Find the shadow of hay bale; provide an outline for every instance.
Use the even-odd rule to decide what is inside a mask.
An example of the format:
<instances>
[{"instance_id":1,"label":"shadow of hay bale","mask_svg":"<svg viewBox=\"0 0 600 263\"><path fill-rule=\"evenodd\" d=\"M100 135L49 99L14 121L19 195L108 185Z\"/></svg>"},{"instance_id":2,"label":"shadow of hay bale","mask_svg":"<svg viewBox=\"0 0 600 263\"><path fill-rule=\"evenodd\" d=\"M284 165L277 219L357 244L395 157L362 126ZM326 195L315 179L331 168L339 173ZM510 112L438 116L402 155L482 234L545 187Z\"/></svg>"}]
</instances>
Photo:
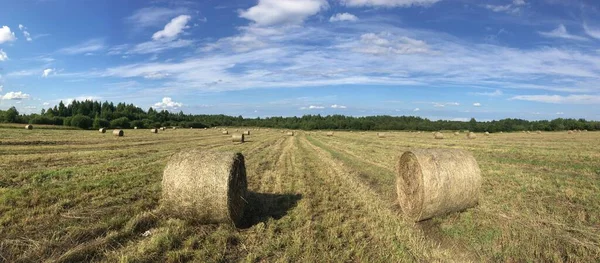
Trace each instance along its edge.
<instances>
[{"instance_id":1,"label":"shadow of hay bale","mask_svg":"<svg viewBox=\"0 0 600 263\"><path fill-rule=\"evenodd\" d=\"M242 222L238 227L243 229L251 227L259 223L268 221L271 218L277 220L287 215L288 211L295 207L302 198L302 194L279 194L259 193L248 191L246 197L247 203Z\"/></svg>"}]
</instances>

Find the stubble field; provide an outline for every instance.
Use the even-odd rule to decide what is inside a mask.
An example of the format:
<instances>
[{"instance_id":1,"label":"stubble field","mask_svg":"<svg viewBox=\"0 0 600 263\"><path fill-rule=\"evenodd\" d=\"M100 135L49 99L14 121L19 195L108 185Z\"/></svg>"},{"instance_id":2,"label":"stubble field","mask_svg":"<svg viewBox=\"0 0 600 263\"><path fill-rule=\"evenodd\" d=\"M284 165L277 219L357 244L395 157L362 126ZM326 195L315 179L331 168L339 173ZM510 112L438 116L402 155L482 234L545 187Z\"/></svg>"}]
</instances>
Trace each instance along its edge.
<instances>
[{"instance_id":1,"label":"stubble field","mask_svg":"<svg viewBox=\"0 0 600 263\"><path fill-rule=\"evenodd\" d=\"M125 130L125 137L114 137L109 129L105 135L95 131L44 129L25 130L2 126L0 130L0 262L82 261L131 262L316 262L513 261L590 262L600 260L600 132L527 134L521 133L479 134L476 140L467 140L463 132L457 137L446 131L444 140L434 140L431 133L387 132L385 138L378 138L375 132L337 132L330 138L323 132L299 132L293 137L274 129L252 130L245 144L235 144L218 130L166 130L152 135L149 130ZM246 159L249 194L244 226L239 229L229 225L198 225L164 216L160 211L162 173L169 156L179 151L193 148L243 152ZM483 182L479 206L465 211L416 223L405 221L396 200L395 183L395 164L402 152L417 148L456 148L471 151L481 167Z\"/></svg>"}]
</instances>

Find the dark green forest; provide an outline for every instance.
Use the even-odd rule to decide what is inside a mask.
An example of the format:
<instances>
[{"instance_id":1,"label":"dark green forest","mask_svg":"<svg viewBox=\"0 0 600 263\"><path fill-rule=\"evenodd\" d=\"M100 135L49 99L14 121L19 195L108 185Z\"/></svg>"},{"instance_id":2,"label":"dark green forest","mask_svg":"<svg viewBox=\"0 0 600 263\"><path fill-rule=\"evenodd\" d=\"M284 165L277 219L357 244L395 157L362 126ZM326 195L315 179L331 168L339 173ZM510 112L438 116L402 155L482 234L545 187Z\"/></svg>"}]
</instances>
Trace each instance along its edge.
<instances>
[{"instance_id":1,"label":"dark green forest","mask_svg":"<svg viewBox=\"0 0 600 263\"><path fill-rule=\"evenodd\" d=\"M245 126L313 130L317 129L336 130L418 130L425 131L448 130L468 130L478 132L503 132L530 130L555 131L578 129L583 130L600 130L600 122L581 119L566 119L560 118L549 121L545 120L531 121L519 119L504 119L495 121L481 122L472 119L468 122L440 120L434 121L425 118L410 116L378 116L356 117L340 115L305 115L301 117L285 117L247 118L222 115L196 115L170 112L165 110L160 111L150 108L146 111L131 104L119 103L115 105L111 102L87 101L72 101L68 106L61 102L52 108L42 109L40 113L27 115L19 113L15 107L4 111L0 110L0 122L10 123L64 125L83 129L114 128L154 128L170 126L201 128L219 126Z\"/></svg>"}]
</instances>

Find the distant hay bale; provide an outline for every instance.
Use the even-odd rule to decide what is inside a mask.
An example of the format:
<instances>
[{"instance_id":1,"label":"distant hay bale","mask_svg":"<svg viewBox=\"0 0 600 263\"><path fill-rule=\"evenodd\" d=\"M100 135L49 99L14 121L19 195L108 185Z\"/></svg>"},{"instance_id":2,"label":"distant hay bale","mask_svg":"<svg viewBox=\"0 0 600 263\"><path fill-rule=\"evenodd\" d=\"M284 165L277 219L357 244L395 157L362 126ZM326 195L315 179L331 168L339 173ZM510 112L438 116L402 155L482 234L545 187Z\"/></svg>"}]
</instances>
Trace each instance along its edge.
<instances>
[{"instance_id":1,"label":"distant hay bale","mask_svg":"<svg viewBox=\"0 0 600 263\"><path fill-rule=\"evenodd\" d=\"M535 132L537 133L535 134L541 134L543 133L539 130Z\"/></svg>"},{"instance_id":2,"label":"distant hay bale","mask_svg":"<svg viewBox=\"0 0 600 263\"><path fill-rule=\"evenodd\" d=\"M136 130L139 128L136 126L133 128Z\"/></svg>"},{"instance_id":3,"label":"distant hay bale","mask_svg":"<svg viewBox=\"0 0 600 263\"><path fill-rule=\"evenodd\" d=\"M247 130L243 132L243 135L250 135L250 130Z\"/></svg>"},{"instance_id":4,"label":"distant hay bale","mask_svg":"<svg viewBox=\"0 0 600 263\"><path fill-rule=\"evenodd\" d=\"M244 141L244 134L233 134L232 137L232 141L234 142L238 142L243 143Z\"/></svg>"},{"instance_id":5,"label":"distant hay bale","mask_svg":"<svg viewBox=\"0 0 600 263\"><path fill-rule=\"evenodd\" d=\"M151 129L151 133L158 133L158 129Z\"/></svg>"},{"instance_id":6,"label":"distant hay bale","mask_svg":"<svg viewBox=\"0 0 600 263\"><path fill-rule=\"evenodd\" d=\"M172 127L173 130L176 130L178 128L176 127Z\"/></svg>"},{"instance_id":7,"label":"distant hay bale","mask_svg":"<svg viewBox=\"0 0 600 263\"><path fill-rule=\"evenodd\" d=\"M490 133L486 131L484 134L486 135L484 136L489 136L490 134Z\"/></svg>"},{"instance_id":8,"label":"distant hay bale","mask_svg":"<svg viewBox=\"0 0 600 263\"><path fill-rule=\"evenodd\" d=\"M386 136L386 134L384 133L380 133L378 132L377 134L378 138L385 138Z\"/></svg>"},{"instance_id":9,"label":"distant hay bale","mask_svg":"<svg viewBox=\"0 0 600 263\"><path fill-rule=\"evenodd\" d=\"M124 134L123 130L118 129L114 129L116 130L113 130L113 135L116 136L120 137L124 136Z\"/></svg>"},{"instance_id":10,"label":"distant hay bale","mask_svg":"<svg viewBox=\"0 0 600 263\"><path fill-rule=\"evenodd\" d=\"M459 135L459 132L454 132L454 135L457 136Z\"/></svg>"},{"instance_id":11,"label":"distant hay bale","mask_svg":"<svg viewBox=\"0 0 600 263\"><path fill-rule=\"evenodd\" d=\"M467 139L476 139L476 137L477 137L475 133L471 132L468 132L467 135Z\"/></svg>"},{"instance_id":12,"label":"distant hay bale","mask_svg":"<svg viewBox=\"0 0 600 263\"><path fill-rule=\"evenodd\" d=\"M287 136L294 136L294 132L293 131L289 131L288 133L287 131Z\"/></svg>"},{"instance_id":13,"label":"distant hay bale","mask_svg":"<svg viewBox=\"0 0 600 263\"><path fill-rule=\"evenodd\" d=\"M568 134L573 134L573 132L574 131L570 130L569 129Z\"/></svg>"},{"instance_id":14,"label":"distant hay bale","mask_svg":"<svg viewBox=\"0 0 600 263\"><path fill-rule=\"evenodd\" d=\"M582 131L586 132L589 130L585 129Z\"/></svg>"},{"instance_id":15,"label":"distant hay bale","mask_svg":"<svg viewBox=\"0 0 600 263\"><path fill-rule=\"evenodd\" d=\"M30 130L34 129L33 128L33 126L31 125L27 125L26 124L25 129Z\"/></svg>"},{"instance_id":16,"label":"distant hay bale","mask_svg":"<svg viewBox=\"0 0 600 263\"><path fill-rule=\"evenodd\" d=\"M101 133L106 133L106 128L100 128L99 131Z\"/></svg>"},{"instance_id":17,"label":"distant hay bale","mask_svg":"<svg viewBox=\"0 0 600 263\"><path fill-rule=\"evenodd\" d=\"M525 132L528 134L531 134L531 132L529 131Z\"/></svg>"},{"instance_id":18,"label":"distant hay bale","mask_svg":"<svg viewBox=\"0 0 600 263\"><path fill-rule=\"evenodd\" d=\"M332 132L327 132L326 135L327 136L331 137L332 136L335 134Z\"/></svg>"},{"instance_id":19,"label":"distant hay bale","mask_svg":"<svg viewBox=\"0 0 600 263\"><path fill-rule=\"evenodd\" d=\"M437 139L444 139L444 135L440 132L436 132L435 134L434 132L434 138Z\"/></svg>"},{"instance_id":20,"label":"distant hay bale","mask_svg":"<svg viewBox=\"0 0 600 263\"><path fill-rule=\"evenodd\" d=\"M162 130L160 131L165 131L166 128L164 127L159 128Z\"/></svg>"},{"instance_id":21,"label":"distant hay bale","mask_svg":"<svg viewBox=\"0 0 600 263\"><path fill-rule=\"evenodd\" d=\"M403 153L397 164L397 177L396 184L398 200L405 217L414 221L419 221L463 210L477 205L482 180L480 169L473 155L466 151L455 149L418 149Z\"/></svg>"},{"instance_id":22,"label":"distant hay bale","mask_svg":"<svg viewBox=\"0 0 600 263\"><path fill-rule=\"evenodd\" d=\"M498 132L501 134L503 134L503 131Z\"/></svg>"},{"instance_id":23,"label":"distant hay bale","mask_svg":"<svg viewBox=\"0 0 600 263\"><path fill-rule=\"evenodd\" d=\"M244 156L240 153L191 150L178 153L171 157L163 173L162 186L162 207L167 214L182 219L204 224L217 223L232 223L239 226L242 220L246 202L247 184Z\"/></svg>"},{"instance_id":24,"label":"distant hay bale","mask_svg":"<svg viewBox=\"0 0 600 263\"><path fill-rule=\"evenodd\" d=\"M225 130L221 132L223 133L222 134L226 135L229 133L227 132L229 131Z\"/></svg>"}]
</instances>

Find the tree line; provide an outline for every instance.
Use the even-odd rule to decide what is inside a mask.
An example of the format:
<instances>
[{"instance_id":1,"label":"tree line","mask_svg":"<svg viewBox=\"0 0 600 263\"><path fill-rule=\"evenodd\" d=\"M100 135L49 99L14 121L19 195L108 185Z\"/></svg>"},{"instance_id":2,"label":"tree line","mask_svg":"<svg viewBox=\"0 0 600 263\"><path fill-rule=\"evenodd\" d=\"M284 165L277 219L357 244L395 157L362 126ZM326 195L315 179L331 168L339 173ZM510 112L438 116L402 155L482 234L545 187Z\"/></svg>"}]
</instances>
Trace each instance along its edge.
<instances>
[{"instance_id":1,"label":"tree line","mask_svg":"<svg viewBox=\"0 0 600 263\"><path fill-rule=\"evenodd\" d=\"M223 115L185 114L181 111L177 113L150 108L146 111L131 104L119 103L115 106L112 102L86 101L74 101L67 105L62 102L52 108L44 109L38 114L20 114L14 106L4 111L0 110L0 122L6 123L41 124L72 126L83 129L114 128L156 128L169 126L202 128L220 126L244 126L312 130L410 130L430 131L443 130L468 130L477 132L522 131L528 130L557 131L578 129L583 130L600 130L600 122L581 119L562 119L530 121L510 118L485 122L479 122L472 118L469 122L441 120L433 121L426 118L411 116L378 116L356 117L340 115L305 115L301 117L289 117L247 118Z\"/></svg>"}]
</instances>

